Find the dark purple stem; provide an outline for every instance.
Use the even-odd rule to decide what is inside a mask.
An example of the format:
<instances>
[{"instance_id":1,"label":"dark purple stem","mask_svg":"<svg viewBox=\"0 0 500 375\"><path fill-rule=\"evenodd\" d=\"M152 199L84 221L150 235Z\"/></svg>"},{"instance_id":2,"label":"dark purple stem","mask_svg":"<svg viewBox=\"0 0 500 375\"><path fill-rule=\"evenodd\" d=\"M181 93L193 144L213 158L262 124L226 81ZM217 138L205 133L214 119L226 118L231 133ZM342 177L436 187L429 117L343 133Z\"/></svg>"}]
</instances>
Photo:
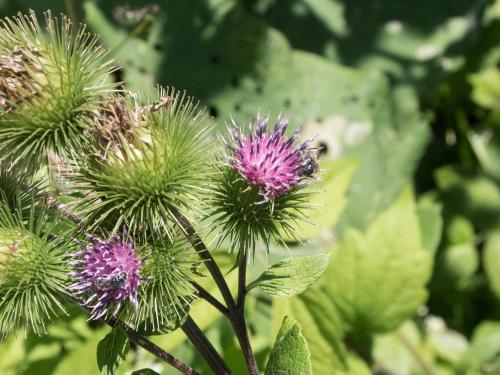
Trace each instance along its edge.
<instances>
[{"instance_id":1,"label":"dark purple stem","mask_svg":"<svg viewBox=\"0 0 500 375\"><path fill-rule=\"evenodd\" d=\"M139 335L135 330L122 321L115 317L110 317L103 319L105 322L112 327L121 328L127 335L131 342L132 342L146 350L155 356L161 359L185 374L190 375L201 375L188 365L183 362L144 337Z\"/></svg>"},{"instance_id":2,"label":"dark purple stem","mask_svg":"<svg viewBox=\"0 0 500 375\"><path fill-rule=\"evenodd\" d=\"M189 339L200 353L205 359L216 375L233 375L223 360L198 326L189 315L187 319L181 328Z\"/></svg>"},{"instance_id":3,"label":"dark purple stem","mask_svg":"<svg viewBox=\"0 0 500 375\"><path fill-rule=\"evenodd\" d=\"M250 375L259 375L259 372L255 357L253 353L247 331L244 313L244 305L246 294L246 267L247 259L246 254L241 260L239 268L238 300L236 304L232 295L221 271L208 249L200 237L187 218L180 212L173 207L173 212L178 223L181 229L196 251L204 263L219 289L227 305L228 314L226 315L230 321L239 342L247 364L248 370ZM210 304L215 304L211 297L206 298L204 293L198 295L206 299Z\"/></svg>"}]
</instances>

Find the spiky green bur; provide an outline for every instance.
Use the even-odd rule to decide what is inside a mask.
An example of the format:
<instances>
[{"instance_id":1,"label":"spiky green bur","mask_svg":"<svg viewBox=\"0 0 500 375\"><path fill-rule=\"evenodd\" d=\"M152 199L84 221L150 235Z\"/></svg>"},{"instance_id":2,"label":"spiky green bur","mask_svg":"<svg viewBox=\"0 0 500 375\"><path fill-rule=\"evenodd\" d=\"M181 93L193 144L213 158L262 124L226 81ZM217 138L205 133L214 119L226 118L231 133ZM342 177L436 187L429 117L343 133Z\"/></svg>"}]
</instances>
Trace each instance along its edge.
<instances>
[{"instance_id":1,"label":"spiky green bur","mask_svg":"<svg viewBox=\"0 0 500 375\"><path fill-rule=\"evenodd\" d=\"M38 22L35 13L28 14L2 20L0 30L0 159L38 169L41 162L46 162L48 153L52 152L64 157L77 153L81 153L89 143L93 122L89 112L99 106L102 99L114 87L106 81L113 67L110 61L105 61L105 53L95 37L85 32L84 26L76 31L67 17L54 18L47 11L43 26Z\"/></svg>"},{"instance_id":2,"label":"spiky green bur","mask_svg":"<svg viewBox=\"0 0 500 375\"><path fill-rule=\"evenodd\" d=\"M89 158L80 166L80 174L76 177L85 194L85 198L81 202L86 213L87 221L93 227L110 224L110 230L116 231L125 224L131 236L137 241L162 238L173 240L173 234L176 227L175 210L195 212L207 187L207 177L210 173L212 165L214 145L211 135L212 121L204 111L198 110L196 103L184 94L170 89L164 90L160 89L154 100L147 100L152 104L140 107L131 100L128 110L133 114L125 118L136 118L138 125L133 133L115 140L99 154Z\"/></svg>"},{"instance_id":3,"label":"spiky green bur","mask_svg":"<svg viewBox=\"0 0 500 375\"><path fill-rule=\"evenodd\" d=\"M0 267L0 336L3 336L22 327L27 331L32 331L38 334L44 333L47 321L65 312L63 305L63 299L66 293L64 284L67 280L67 246L47 237L51 227L47 223L48 216L35 217L35 210L31 210L31 217L26 221L20 220L19 212L13 214L3 203L0 212L0 241L3 261Z\"/></svg>"},{"instance_id":4,"label":"spiky green bur","mask_svg":"<svg viewBox=\"0 0 500 375\"><path fill-rule=\"evenodd\" d=\"M195 276L197 260L188 242L180 237L173 243L159 242L152 246L142 247L142 254L144 261L141 271L142 280L138 293L138 306L129 306L123 315L124 319L139 329L149 333L168 332L179 327L188 313L189 306L194 297L194 290L191 283Z\"/></svg>"},{"instance_id":5,"label":"spiky green bur","mask_svg":"<svg viewBox=\"0 0 500 375\"><path fill-rule=\"evenodd\" d=\"M310 193L301 186L293 188L286 194L270 200L263 200L262 195L258 187L249 185L236 170L227 165L221 165L219 174L215 176L213 184L214 188L209 204L211 210L208 217L212 232L219 236L219 243L229 240L232 251L236 251L240 256L248 251L253 255L258 242L262 241L267 249L272 241L282 243L281 236L286 233L288 238L295 238L300 239L300 234L295 232L299 222L307 219L303 213L304 209L309 207L308 201Z\"/></svg>"},{"instance_id":6,"label":"spiky green bur","mask_svg":"<svg viewBox=\"0 0 500 375\"><path fill-rule=\"evenodd\" d=\"M6 269L9 265L13 255L17 250L17 245L19 241L20 232L15 230L11 229L0 228L0 278L4 269Z\"/></svg>"}]
</instances>

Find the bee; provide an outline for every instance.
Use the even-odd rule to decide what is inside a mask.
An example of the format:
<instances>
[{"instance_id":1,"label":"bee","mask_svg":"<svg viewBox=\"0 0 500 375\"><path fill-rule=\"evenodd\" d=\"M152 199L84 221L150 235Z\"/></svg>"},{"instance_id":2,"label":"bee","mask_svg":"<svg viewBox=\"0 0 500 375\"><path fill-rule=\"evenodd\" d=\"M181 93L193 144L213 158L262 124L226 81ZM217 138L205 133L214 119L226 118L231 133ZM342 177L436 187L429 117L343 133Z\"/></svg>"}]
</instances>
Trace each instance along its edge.
<instances>
[{"instance_id":1,"label":"bee","mask_svg":"<svg viewBox=\"0 0 500 375\"><path fill-rule=\"evenodd\" d=\"M95 287L101 290L116 290L120 288L124 285L127 280L127 275L125 272L121 272L111 277L97 277L96 281L95 282Z\"/></svg>"},{"instance_id":2,"label":"bee","mask_svg":"<svg viewBox=\"0 0 500 375\"><path fill-rule=\"evenodd\" d=\"M317 171L319 167L318 162L316 157L312 152L308 152L304 157L304 161L299 171L300 176L308 178L312 176Z\"/></svg>"},{"instance_id":3,"label":"bee","mask_svg":"<svg viewBox=\"0 0 500 375\"><path fill-rule=\"evenodd\" d=\"M150 110L151 112L155 112L161 109L161 108L170 106L174 100L174 98L170 96L166 96L157 100L150 106Z\"/></svg>"}]
</instances>

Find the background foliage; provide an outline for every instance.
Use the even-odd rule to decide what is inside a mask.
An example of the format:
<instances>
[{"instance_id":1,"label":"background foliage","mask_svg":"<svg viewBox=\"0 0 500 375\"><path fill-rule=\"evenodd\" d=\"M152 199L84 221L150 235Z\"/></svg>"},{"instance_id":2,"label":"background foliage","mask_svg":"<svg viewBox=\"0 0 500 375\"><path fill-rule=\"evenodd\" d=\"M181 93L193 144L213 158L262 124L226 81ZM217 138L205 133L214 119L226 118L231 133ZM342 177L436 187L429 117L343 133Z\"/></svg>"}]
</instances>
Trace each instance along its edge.
<instances>
[{"instance_id":1,"label":"background foliage","mask_svg":"<svg viewBox=\"0 0 500 375\"><path fill-rule=\"evenodd\" d=\"M324 174L320 193L313 198L322 208L309 213L314 225L303 227L304 244L290 243L288 249L271 247L269 262L262 248L251 270L256 290L249 298L247 310L253 345L262 369L270 356L280 358L280 338L289 337L298 359L311 355L313 374L395 374L399 375L500 374L500 42L500 2L496 0L454 0L407 2L392 0L299 0L83 1L1 0L0 13L5 16L33 7L38 13L50 7L54 13L63 12L98 33L122 67L113 78L140 92L154 83L176 86L201 100L221 129L231 113L237 121L246 121L258 110L291 113L295 124L304 123L306 135L318 134L317 141L323 151ZM96 358L96 346L110 329L87 321L77 313L72 318L47 326L48 336L10 337L0 345L0 374L98 374ZM244 373L244 363L235 340L215 311L196 301L190 311L236 373ZM204 373L210 372L180 331L152 339ZM164 375L175 371L158 364L146 352L127 347L128 355L118 372L129 373L148 367ZM274 296L265 275L270 273L296 276L280 287L290 299ZM313 280L300 277L296 270L311 266L327 269L318 282L299 295ZM228 271L235 262L223 249L215 255ZM305 366L300 359L290 364L273 360L273 366ZM295 261L285 260L291 254L311 257ZM230 272L227 278L234 288L237 276ZM101 358L100 368L113 367ZM206 280L206 289L216 290ZM278 344L270 351L277 334ZM270 264L275 264L257 279Z\"/></svg>"}]
</instances>

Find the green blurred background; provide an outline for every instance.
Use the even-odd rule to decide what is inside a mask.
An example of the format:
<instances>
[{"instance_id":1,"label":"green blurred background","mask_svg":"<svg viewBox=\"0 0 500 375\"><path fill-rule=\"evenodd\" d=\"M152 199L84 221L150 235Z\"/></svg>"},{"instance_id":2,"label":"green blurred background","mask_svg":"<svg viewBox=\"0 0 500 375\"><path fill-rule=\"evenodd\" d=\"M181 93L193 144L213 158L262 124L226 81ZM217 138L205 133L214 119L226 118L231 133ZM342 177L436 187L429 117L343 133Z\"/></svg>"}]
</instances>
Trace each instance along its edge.
<instances>
[{"instance_id":1,"label":"green blurred background","mask_svg":"<svg viewBox=\"0 0 500 375\"><path fill-rule=\"evenodd\" d=\"M141 91L157 83L185 90L200 100L222 129L230 114L239 122L246 122L259 111L291 114L294 125L305 124L304 134L315 136L323 158L325 191L316 200L325 207L311 215L320 226L304 228L307 244L290 247L298 254L354 247L351 232L365 233L369 253L349 251L357 256L351 261L335 255L319 286L287 302L257 295L250 300L248 310L252 341L262 367L265 362L284 310L292 313L302 325L311 350L314 374L392 374L397 375L500 374L500 1L489 0L280 0L98 1L0 0L0 15L7 16L32 8L39 13L50 8L55 15L63 12L101 36L103 43L121 66L113 78L125 82L128 89ZM13 337L0 344L0 374L96 374L95 347L107 328L86 324L84 315L77 316L51 326L47 337L27 339ZM239 375L245 373L237 344L215 312L195 304L192 313ZM178 331L156 341L206 373L203 363ZM163 374L174 373L138 350L121 370L125 373L148 366ZM415 230L432 260L423 264L410 248ZM371 245L370 229L395 238L384 242L392 252ZM256 275L269 261L260 258L253 271ZM283 249L272 249L272 260L285 257ZM411 212L416 212L418 228L411 232ZM409 223L403 230L397 229L399 219ZM372 301L362 293L379 295ZM404 191L408 185L415 198ZM391 286L402 285L403 291Z\"/></svg>"}]
</instances>

